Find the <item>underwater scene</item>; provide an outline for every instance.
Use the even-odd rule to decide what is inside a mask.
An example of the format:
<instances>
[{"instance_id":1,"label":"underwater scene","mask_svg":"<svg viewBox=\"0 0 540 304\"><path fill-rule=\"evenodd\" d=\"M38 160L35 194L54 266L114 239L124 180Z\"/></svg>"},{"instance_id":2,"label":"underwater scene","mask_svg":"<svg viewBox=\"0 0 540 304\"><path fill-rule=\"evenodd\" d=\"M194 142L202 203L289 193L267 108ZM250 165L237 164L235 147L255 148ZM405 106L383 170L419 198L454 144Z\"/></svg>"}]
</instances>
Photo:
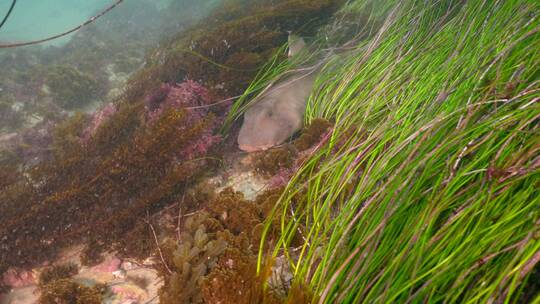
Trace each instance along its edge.
<instances>
[{"instance_id":1,"label":"underwater scene","mask_svg":"<svg viewBox=\"0 0 540 304\"><path fill-rule=\"evenodd\" d=\"M94 304L207 303L211 304L406 303L540 303L540 4L532 0L1 0L0 5L0 304Z\"/></svg>"}]
</instances>

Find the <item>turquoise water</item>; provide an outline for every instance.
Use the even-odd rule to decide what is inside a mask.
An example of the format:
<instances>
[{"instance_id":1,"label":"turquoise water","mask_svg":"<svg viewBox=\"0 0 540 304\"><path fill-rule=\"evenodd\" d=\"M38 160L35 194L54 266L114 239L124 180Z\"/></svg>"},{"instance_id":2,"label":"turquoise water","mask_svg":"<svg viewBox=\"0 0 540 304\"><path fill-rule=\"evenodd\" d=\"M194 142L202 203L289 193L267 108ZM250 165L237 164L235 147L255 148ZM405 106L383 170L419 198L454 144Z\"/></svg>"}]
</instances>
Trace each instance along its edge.
<instances>
[{"instance_id":1,"label":"turquoise water","mask_svg":"<svg viewBox=\"0 0 540 304\"><path fill-rule=\"evenodd\" d=\"M41 39L64 32L81 24L116 1L117 0L17 0L16 4L8 20L0 30L0 43L19 42L24 41ZM13 0L0 0L0 20L3 19L9 8ZM135 2L146 2L155 5L158 9L165 7L171 0L139 0ZM48 43L50 45L61 45L70 40L70 36L66 36L61 39L57 39ZM115 12L119 12L129 6L131 0L125 0L122 4L115 8ZM100 22L99 18L96 22Z\"/></svg>"},{"instance_id":2,"label":"turquoise water","mask_svg":"<svg viewBox=\"0 0 540 304\"><path fill-rule=\"evenodd\" d=\"M0 30L0 42L4 43L9 42L17 42L31 40L40 39L63 32L80 24L105 7L113 1L109 0L18 0L8 20ZM11 0L0 0L0 18L3 19L12 2ZM50 44L59 45L67 41L69 37L52 41Z\"/></svg>"}]
</instances>

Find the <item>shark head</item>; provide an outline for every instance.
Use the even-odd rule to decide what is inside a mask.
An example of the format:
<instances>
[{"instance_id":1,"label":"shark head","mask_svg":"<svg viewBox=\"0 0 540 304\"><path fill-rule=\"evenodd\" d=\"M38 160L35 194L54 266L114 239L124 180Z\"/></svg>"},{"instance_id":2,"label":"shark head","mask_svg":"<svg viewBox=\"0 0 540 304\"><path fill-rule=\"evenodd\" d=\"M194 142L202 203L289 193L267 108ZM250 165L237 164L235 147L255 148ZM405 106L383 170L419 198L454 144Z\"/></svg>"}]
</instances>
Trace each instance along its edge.
<instances>
[{"instance_id":1,"label":"shark head","mask_svg":"<svg viewBox=\"0 0 540 304\"><path fill-rule=\"evenodd\" d=\"M238 136L238 144L240 149L244 151L251 152L267 149L283 143L302 127L303 116L305 109L305 105L309 96L314 79L313 75L304 75L300 74L278 82L267 88L267 90L253 102L244 114L244 120ZM302 38L289 34L289 55L293 56L299 53L306 45Z\"/></svg>"},{"instance_id":2,"label":"shark head","mask_svg":"<svg viewBox=\"0 0 540 304\"><path fill-rule=\"evenodd\" d=\"M297 113L293 112L287 107L278 102L280 101L270 98L255 104L246 111L244 115L244 121L239 133L238 140L239 148L244 151L251 152L267 149L280 144L287 140L291 135L301 127L301 117Z\"/></svg>"}]
</instances>

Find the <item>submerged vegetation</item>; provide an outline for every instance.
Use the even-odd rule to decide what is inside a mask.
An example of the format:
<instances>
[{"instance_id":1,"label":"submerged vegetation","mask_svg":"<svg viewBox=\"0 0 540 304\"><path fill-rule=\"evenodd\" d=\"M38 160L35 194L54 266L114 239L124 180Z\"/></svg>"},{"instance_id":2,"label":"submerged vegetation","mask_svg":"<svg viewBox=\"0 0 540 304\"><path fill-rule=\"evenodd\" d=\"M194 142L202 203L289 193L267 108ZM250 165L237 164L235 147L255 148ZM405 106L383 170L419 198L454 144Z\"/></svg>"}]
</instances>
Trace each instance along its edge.
<instances>
[{"instance_id":1,"label":"submerged vegetation","mask_svg":"<svg viewBox=\"0 0 540 304\"><path fill-rule=\"evenodd\" d=\"M63 108L70 110L74 108L78 108L86 104L95 99L102 98L106 90L105 84L101 83L90 75L81 72L70 66L53 66L47 68L46 75L41 77L45 80L45 84L50 92L51 96L56 103Z\"/></svg>"},{"instance_id":2,"label":"submerged vegetation","mask_svg":"<svg viewBox=\"0 0 540 304\"><path fill-rule=\"evenodd\" d=\"M540 72L538 7L532 0L518 1L277 0L226 0L200 22L176 35L169 36L145 55L145 64L131 75L125 88L94 114L77 113L54 127L47 119L7 144L0 140L0 274L31 268L53 261L63 248L85 244L81 259L85 265L99 262L104 252L113 251L117 256L144 259L153 254L163 286L159 292L160 303L304 303L531 302L540 300L538 291L540 251ZM234 152L239 120L250 99L277 78L315 59L326 58L305 112L306 127L287 144L257 154L254 170L267 180L267 188L251 201L231 188L219 189L206 179L226 169ZM90 41L80 63L76 54L56 57L33 78L8 64L13 80L0 76L12 89L8 95L0 91L0 116L14 120L9 125L24 125L15 99L25 97L16 81L24 79L38 95L46 84L51 100L62 108L76 108L96 98L105 98L105 69L130 74L143 60L135 41L131 50L120 52L122 44L105 34L103 39L121 53L113 58L93 57L97 49L102 56L107 48ZM70 264L43 269L38 284L42 303L100 303L108 286L84 286L71 277L79 270ZM284 60L288 31L309 37L313 48L297 61ZM29 67L37 60L33 52L20 52L18 61ZM72 43L86 41L82 32ZM131 40L138 40L140 33L130 33ZM184 1L174 1L170 8L178 7ZM64 118L63 114L41 114ZM145 7L135 6L134 14ZM168 21L178 17L171 12Z\"/></svg>"},{"instance_id":3,"label":"submerged vegetation","mask_svg":"<svg viewBox=\"0 0 540 304\"><path fill-rule=\"evenodd\" d=\"M176 62L186 65L185 69L214 68L216 63L237 66L236 62L226 61L223 53L237 54L238 62L246 59L238 53L249 46L269 57L287 40L280 27L285 26L294 31L308 21L321 22L332 14L329 9L336 6L333 1L322 1L318 4L308 1L279 1L272 12L265 12L260 3L243 3L231 1L215 16L220 21L213 24L213 30L202 31L195 27L179 37L174 37L150 54L147 66L134 76L121 98L90 115L78 113L49 130L43 148L48 153L31 163L19 153L7 153L0 159L2 168L0 228L0 273L15 269L27 269L52 260L65 248L82 243L85 247L81 259L86 265L99 262L103 251L114 251L121 257L146 258L156 250L156 232L167 234L168 223L161 217L172 212L199 212L207 207L209 216L221 216L230 212L217 239L227 240L226 247L218 251L208 249L215 257L215 271L194 275L185 273L197 268L196 259L183 261L180 257L170 263L171 270L179 273L170 279L171 272L165 272L166 281L171 283L172 296L178 296L174 286L190 281L196 282L192 296L188 290L182 290L183 297L195 299L201 295L214 300L224 295L215 295L211 284L222 284L234 290L241 281L253 282L256 275L256 259L259 237L253 239L251 232L246 233L245 220L256 225L260 236L264 217L261 210L241 206L246 202L236 197L209 208L211 201L182 205L183 197L204 177L216 171L223 156L222 138L218 131L230 103L220 103L221 99L231 95L219 85L235 81L235 90L241 92L265 61L264 57L251 67L250 73L220 74L223 79L214 81L189 73L170 62L151 61L152 54L162 53L171 56L185 55L184 51L175 51L171 44L182 50L189 49L192 41L184 37L197 37L198 41L210 41L203 49L194 51L182 61ZM83 82L73 88L61 85L54 76L45 79L57 85L48 86L60 95L53 95L53 101L65 106L64 102L84 102L76 94L88 95L91 86L83 84L88 80L79 70L70 67L68 72ZM66 277L48 284L43 297L69 296L69 291L82 291L81 287ZM302 4L307 10L291 19L286 3ZM226 275L233 270L227 268L229 258L235 260L239 279L230 281ZM222 44L223 37L236 44L219 52L212 51L212 43ZM249 29L266 38L266 43L260 44L244 33ZM167 77L146 78L149 70ZM179 240L178 246L188 246L189 238ZM270 23L270 19L291 23ZM278 34L285 40L269 38ZM242 289L248 291L256 286L249 285ZM207 227L208 231L216 232L216 227ZM207 56L200 61L199 52ZM204 279L208 287L199 286ZM164 290L162 300L168 299Z\"/></svg>"},{"instance_id":4,"label":"submerged vegetation","mask_svg":"<svg viewBox=\"0 0 540 304\"><path fill-rule=\"evenodd\" d=\"M41 293L39 299L39 303L44 304L72 303L83 304L96 304L103 303L102 300L103 296L107 291L107 287L102 284L97 284L91 287L86 286L70 278L78 273L78 267L74 264L62 264L52 266L43 270L39 277L38 284Z\"/></svg>"},{"instance_id":5,"label":"submerged vegetation","mask_svg":"<svg viewBox=\"0 0 540 304\"><path fill-rule=\"evenodd\" d=\"M318 25L329 19L343 1L339 0L281 0L270 3L264 0L232 0L226 1L192 30L181 34L147 56L147 65L130 80L126 100L136 100L161 83L180 82L186 79L190 79L203 83L214 93L223 97L229 97L241 94L263 66L287 40L287 30L306 35L314 35Z\"/></svg>"},{"instance_id":6,"label":"submerged vegetation","mask_svg":"<svg viewBox=\"0 0 540 304\"><path fill-rule=\"evenodd\" d=\"M0 64L3 68L0 77L0 117L13 113L12 109L4 109L3 104L12 100L24 106L17 113L23 123L6 125L4 121L0 122L0 129L9 126L8 131L16 131L21 126L31 127L35 120L53 121L57 122L63 118L52 115L63 111L94 110L100 102L116 97L120 94L130 74L144 65L144 53L153 48L162 39L168 38L171 32L180 33L185 30L207 14L211 7L216 6L215 1L207 0L193 2L190 6L190 10L178 10L178 3L183 1L161 1L163 8L157 6L159 1L132 0L123 2L120 9L116 9L105 15L97 21L77 32L64 45L46 45L0 50ZM17 23L17 19L9 20Z\"/></svg>"},{"instance_id":7,"label":"submerged vegetation","mask_svg":"<svg viewBox=\"0 0 540 304\"><path fill-rule=\"evenodd\" d=\"M533 1L477 1L407 2L391 1L370 5L363 1L353 1L344 10L373 9L372 16L387 16L373 39L359 42L344 61L334 63L335 70L321 75L307 110L306 120L323 117L334 122L332 134L325 145L299 169L283 193L277 208L295 213L294 221L287 216L282 221L281 237L274 249L274 254L295 257L291 260L296 282L305 284L320 297L319 303L490 302L538 301L538 290L530 292L538 278L536 271L540 255L540 183L540 144L539 69L540 65L538 7ZM305 241L300 250L291 245L291 238L301 230ZM308 196L301 204L291 205L291 199L300 190ZM274 217L281 218L290 212L275 212ZM524 291L529 294L529 299L519 298Z\"/></svg>"},{"instance_id":8,"label":"submerged vegetation","mask_svg":"<svg viewBox=\"0 0 540 304\"><path fill-rule=\"evenodd\" d=\"M262 229L263 214L265 200L259 200L255 202L246 201L241 193L236 193L231 189L226 189L216 197L210 199L207 209L187 219L184 224L177 238L178 242L171 240L167 241L165 248L165 261L169 273L163 269L163 274L165 278L165 285L160 294L160 303L262 303L264 298L262 289L264 283L257 277L256 264L256 251Z\"/></svg>"},{"instance_id":9,"label":"submerged vegetation","mask_svg":"<svg viewBox=\"0 0 540 304\"><path fill-rule=\"evenodd\" d=\"M210 163L204 157L216 141L212 137L212 131L217 125L216 116L203 110L185 110L186 106L200 106L209 101L203 88L194 83L188 83L171 89L162 106L152 111L140 105L134 106L122 106L114 113L101 121L101 125L92 134L84 136L85 116L75 116L55 129L52 160L40 162L28 172L29 179L17 183L2 192L3 207L2 222L8 224L1 229L14 229L24 231L29 237L23 241L18 233L6 233L0 251L2 266L21 266L44 259L64 244L68 245L84 237L91 245L90 250L104 250L114 244L122 252L143 256L149 248L134 248L133 244L142 244L126 236L133 229L133 238L140 238L138 225L142 224L147 212L153 213L172 199L183 183L188 183L199 175L204 164ZM12 255L13 248L19 248L20 255ZM205 141L199 145L188 145L198 140ZM115 216L110 218L106 215L115 212ZM157 112L156 116L148 117Z\"/></svg>"}]
</instances>

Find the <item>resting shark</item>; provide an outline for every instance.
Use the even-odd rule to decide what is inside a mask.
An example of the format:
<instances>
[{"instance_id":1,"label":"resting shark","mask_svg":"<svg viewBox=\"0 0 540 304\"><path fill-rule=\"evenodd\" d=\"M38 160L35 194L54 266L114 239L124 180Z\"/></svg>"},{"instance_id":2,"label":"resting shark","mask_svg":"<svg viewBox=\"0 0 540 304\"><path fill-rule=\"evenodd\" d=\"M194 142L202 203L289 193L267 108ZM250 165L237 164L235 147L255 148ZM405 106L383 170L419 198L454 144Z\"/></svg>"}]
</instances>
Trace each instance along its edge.
<instances>
[{"instance_id":1,"label":"resting shark","mask_svg":"<svg viewBox=\"0 0 540 304\"><path fill-rule=\"evenodd\" d=\"M318 73L316 69L306 69L308 71L298 72L272 85L256 99L244 114L243 124L239 132L238 141L239 148L244 151L249 152L264 150L283 143L302 127L303 119L307 101L309 97L316 77ZM296 55L305 47L305 43L303 39L289 34L289 57Z\"/></svg>"}]
</instances>

